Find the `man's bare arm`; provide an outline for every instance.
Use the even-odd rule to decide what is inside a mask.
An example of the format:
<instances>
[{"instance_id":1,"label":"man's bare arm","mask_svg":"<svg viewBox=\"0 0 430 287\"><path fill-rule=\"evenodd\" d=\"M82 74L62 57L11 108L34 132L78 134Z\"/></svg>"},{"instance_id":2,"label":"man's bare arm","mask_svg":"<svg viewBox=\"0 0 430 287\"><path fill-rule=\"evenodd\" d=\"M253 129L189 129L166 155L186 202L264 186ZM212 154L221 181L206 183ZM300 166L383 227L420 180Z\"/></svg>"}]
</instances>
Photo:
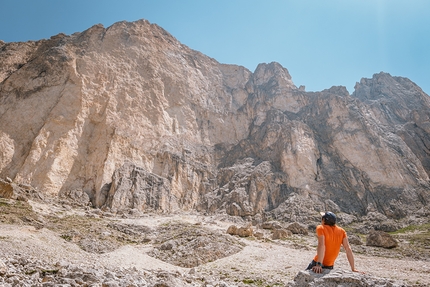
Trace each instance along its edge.
<instances>
[{"instance_id":1,"label":"man's bare arm","mask_svg":"<svg viewBox=\"0 0 430 287\"><path fill-rule=\"evenodd\" d=\"M322 263L325 255L325 239L324 235L320 235L322 236L318 236L318 241L317 254L317 258L318 262ZM316 273L321 273L322 271L322 267L317 265L318 266L315 266L311 269Z\"/></svg>"},{"instance_id":2,"label":"man's bare arm","mask_svg":"<svg viewBox=\"0 0 430 287\"><path fill-rule=\"evenodd\" d=\"M355 268L354 258L353 253L351 248L347 237L345 237L342 242L342 244L345 250L347 257L349 263L352 271L354 272L358 272L363 273L365 272L361 272L356 269Z\"/></svg>"}]
</instances>

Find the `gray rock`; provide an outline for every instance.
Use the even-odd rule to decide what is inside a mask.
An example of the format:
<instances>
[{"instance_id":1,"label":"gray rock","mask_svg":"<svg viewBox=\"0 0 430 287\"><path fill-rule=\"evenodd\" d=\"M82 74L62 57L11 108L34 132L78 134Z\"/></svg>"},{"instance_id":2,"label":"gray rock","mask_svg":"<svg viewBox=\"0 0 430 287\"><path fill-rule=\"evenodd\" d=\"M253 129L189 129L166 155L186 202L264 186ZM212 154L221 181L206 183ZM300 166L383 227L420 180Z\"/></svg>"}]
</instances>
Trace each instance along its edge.
<instances>
[{"instance_id":1,"label":"gray rock","mask_svg":"<svg viewBox=\"0 0 430 287\"><path fill-rule=\"evenodd\" d=\"M363 245L363 243L361 239L358 235L348 233L348 240L350 244L357 245Z\"/></svg>"},{"instance_id":2,"label":"gray rock","mask_svg":"<svg viewBox=\"0 0 430 287\"><path fill-rule=\"evenodd\" d=\"M1 180L0 181L0 197L9 199L13 197L14 193L14 186L12 183Z\"/></svg>"},{"instance_id":3,"label":"gray rock","mask_svg":"<svg viewBox=\"0 0 430 287\"><path fill-rule=\"evenodd\" d=\"M279 222L275 221L266 221L268 222L264 222L261 224L261 228L266 229L272 230L275 229L281 229L283 227Z\"/></svg>"},{"instance_id":4,"label":"gray rock","mask_svg":"<svg viewBox=\"0 0 430 287\"><path fill-rule=\"evenodd\" d=\"M255 232L253 233L255 234L253 234L255 238L260 239L264 239L264 233L259 231Z\"/></svg>"},{"instance_id":5,"label":"gray rock","mask_svg":"<svg viewBox=\"0 0 430 287\"><path fill-rule=\"evenodd\" d=\"M292 287L312 287L316 286L323 287L332 287L336 286L351 287L365 287L369 286L392 287L397 287L406 286L405 282L397 281L393 282L392 280L385 279L353 272L341 270L340 269L328 270L324 269L322 274L317 274L311 271L300 271L296 276L293 281L287 286Z\"/></svg>"},{"instance_id":6,"label":"gray rock","mask_svg":"<svg viewBox=\"0 0 430 287\"><path fill-rule=\"evenodd\" d=\"M308 229L304 226L299 223L295 222L286 227L287 230L290 230L293 234L297 234L308 235Z\"/></svg>"},{"instance_id":7,"label":"gray rock","mask_svg":"<svg viewBox=\"0 0 430 287\"><path fill-rule=\"evenodd\" d=\"M292 235L292 232L290 230L282 229L276 229L272 231L272 239L276 240L277 239L285 239Z\"/></svg>"},{"instance_id":8,"label":"gray rock","mask_svg":"<svg viewBox=\"0 0 430 287\"><path fill-rule=\"evenodd\" d=\"M398 246L398 244L396 240L389 234L385 232L381 231L372 231L367 235L366 244L368 246L373 246L387 248L394 248Z\"/></svg>"},{"instance_id":9,"label":"gray rock","mask_svg":"<svg viewBox=\"0 0 430 287\"><path fill-rule=\"evenodd\" d=\"M238 229L235 225L231 225L227 230L227 234L233 235L237 235L237 231Z\"/></svg>"},{"instance_id":10,"label":"gray rock","mask_svg":"<svg viewBox=\"0 0 430 287\"><path fill-rule=\"evenodd\" d=\"M249 237L253 235L253 229L250 227L241 227L237 229L237 235L239 235L241 237Z\"/></svg>"}]
</instances>

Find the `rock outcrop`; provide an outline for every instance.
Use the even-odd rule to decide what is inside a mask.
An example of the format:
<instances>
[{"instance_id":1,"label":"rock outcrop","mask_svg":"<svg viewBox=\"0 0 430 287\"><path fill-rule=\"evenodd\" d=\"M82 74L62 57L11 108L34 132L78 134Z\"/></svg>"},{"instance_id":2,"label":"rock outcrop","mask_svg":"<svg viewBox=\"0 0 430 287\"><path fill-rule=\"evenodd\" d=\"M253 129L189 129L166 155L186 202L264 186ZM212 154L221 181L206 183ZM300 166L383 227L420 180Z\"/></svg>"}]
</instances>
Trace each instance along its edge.
<instances>
[{"instance_id":1,"label":"rock outcrop","mask_svg":"<svg viewBox=\"0 0 430 287\"><path fill-rule=\"evenodd\" d=\"M326 270L321 274L317 274L310 271L302 271L297 274L293 281L287 286L292 287L311 287L315 286L326 287L334 286L355 287L365 286L398 287L407 286L404 282L400 281L391 280L368 275L363 275L359 273L354 273L349 271L339 270Z\"/></svg>"},{"instance_id":2,"label":"rock outcrop","mask_svg":"<svg viewBox=\"0 0 430 287\"><path fill-rule=\"evenodd\" d=\"M360 81L351 96L344 87L335 87L319 92L307 92L295 86L288 71L277 63L260 64L253 73L241 66L223 64L183 45L159 26L141 20L132 23L120 22L106 28L98 24L81 33L54 36L47 40L22 43L0 43L0 178L10 177L15 184L28 184L48 195L87 193L94 206L118 211L124 209L166 212L178 210L197 210L205 212L226 211L229 215L248 216L265 216L288 221L315 221L320 210L329 210L361 216L373 211L390 218L402 218L429 206L430 142L430 98L410 80L381 73Z\"/></svg>"}]
</instances>

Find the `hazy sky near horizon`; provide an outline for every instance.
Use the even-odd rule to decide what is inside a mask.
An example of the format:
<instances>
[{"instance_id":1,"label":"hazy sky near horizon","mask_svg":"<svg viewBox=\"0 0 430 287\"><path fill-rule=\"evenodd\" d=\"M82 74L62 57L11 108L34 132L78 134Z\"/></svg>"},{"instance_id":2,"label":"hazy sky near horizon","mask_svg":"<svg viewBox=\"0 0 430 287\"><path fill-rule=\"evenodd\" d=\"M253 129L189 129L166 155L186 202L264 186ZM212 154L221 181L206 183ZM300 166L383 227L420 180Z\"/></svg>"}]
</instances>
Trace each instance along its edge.
<instances>
[{"instance_id":1,"label":"hazy sky near horizon","mask_svg":"<svg viewBox=\"0 0 430 287\"><path fill-rule=\"evenodd\" d=\"M261 63L277 62L288 69L296 86L305 85L307 91L317 91L343 84L352 94L354 85L362 78L371 78L373 74L383 71L395 76L407 77L420 86L426 93L430 95L430 0L298 0L294 1L286 0L126 0L118 1L106 0L0 0L0 40L11 42L46 39L59 33L71 34L83 31L96 24L100 23L107 27L116 22L145 19L162 27L184 44L209 56L222 63L242 65L252 71Z\"/></svg>"}]
</instances>

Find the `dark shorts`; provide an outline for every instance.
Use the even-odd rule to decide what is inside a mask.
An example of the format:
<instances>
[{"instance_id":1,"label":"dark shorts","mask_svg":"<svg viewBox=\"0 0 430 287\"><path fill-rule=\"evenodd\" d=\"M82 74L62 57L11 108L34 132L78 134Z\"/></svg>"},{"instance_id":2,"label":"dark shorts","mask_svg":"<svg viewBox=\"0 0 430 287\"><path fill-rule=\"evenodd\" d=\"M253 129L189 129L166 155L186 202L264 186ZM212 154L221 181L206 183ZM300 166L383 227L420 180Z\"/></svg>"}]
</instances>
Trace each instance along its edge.
<instances>
[{"instance_id":1,"label":"dark shorts","mask_svg":"<svg viewBox=\"0 0 430 287\"><path fill-rule=\"evenodd\" d=\"M317 262L313 260L312 261L308 266L306 269L307 270L313 269L311 268L317 265ZM324 266L323 264L322 268L325 269L333 269L333 266Z\"/></svg>"}]
</instances>

